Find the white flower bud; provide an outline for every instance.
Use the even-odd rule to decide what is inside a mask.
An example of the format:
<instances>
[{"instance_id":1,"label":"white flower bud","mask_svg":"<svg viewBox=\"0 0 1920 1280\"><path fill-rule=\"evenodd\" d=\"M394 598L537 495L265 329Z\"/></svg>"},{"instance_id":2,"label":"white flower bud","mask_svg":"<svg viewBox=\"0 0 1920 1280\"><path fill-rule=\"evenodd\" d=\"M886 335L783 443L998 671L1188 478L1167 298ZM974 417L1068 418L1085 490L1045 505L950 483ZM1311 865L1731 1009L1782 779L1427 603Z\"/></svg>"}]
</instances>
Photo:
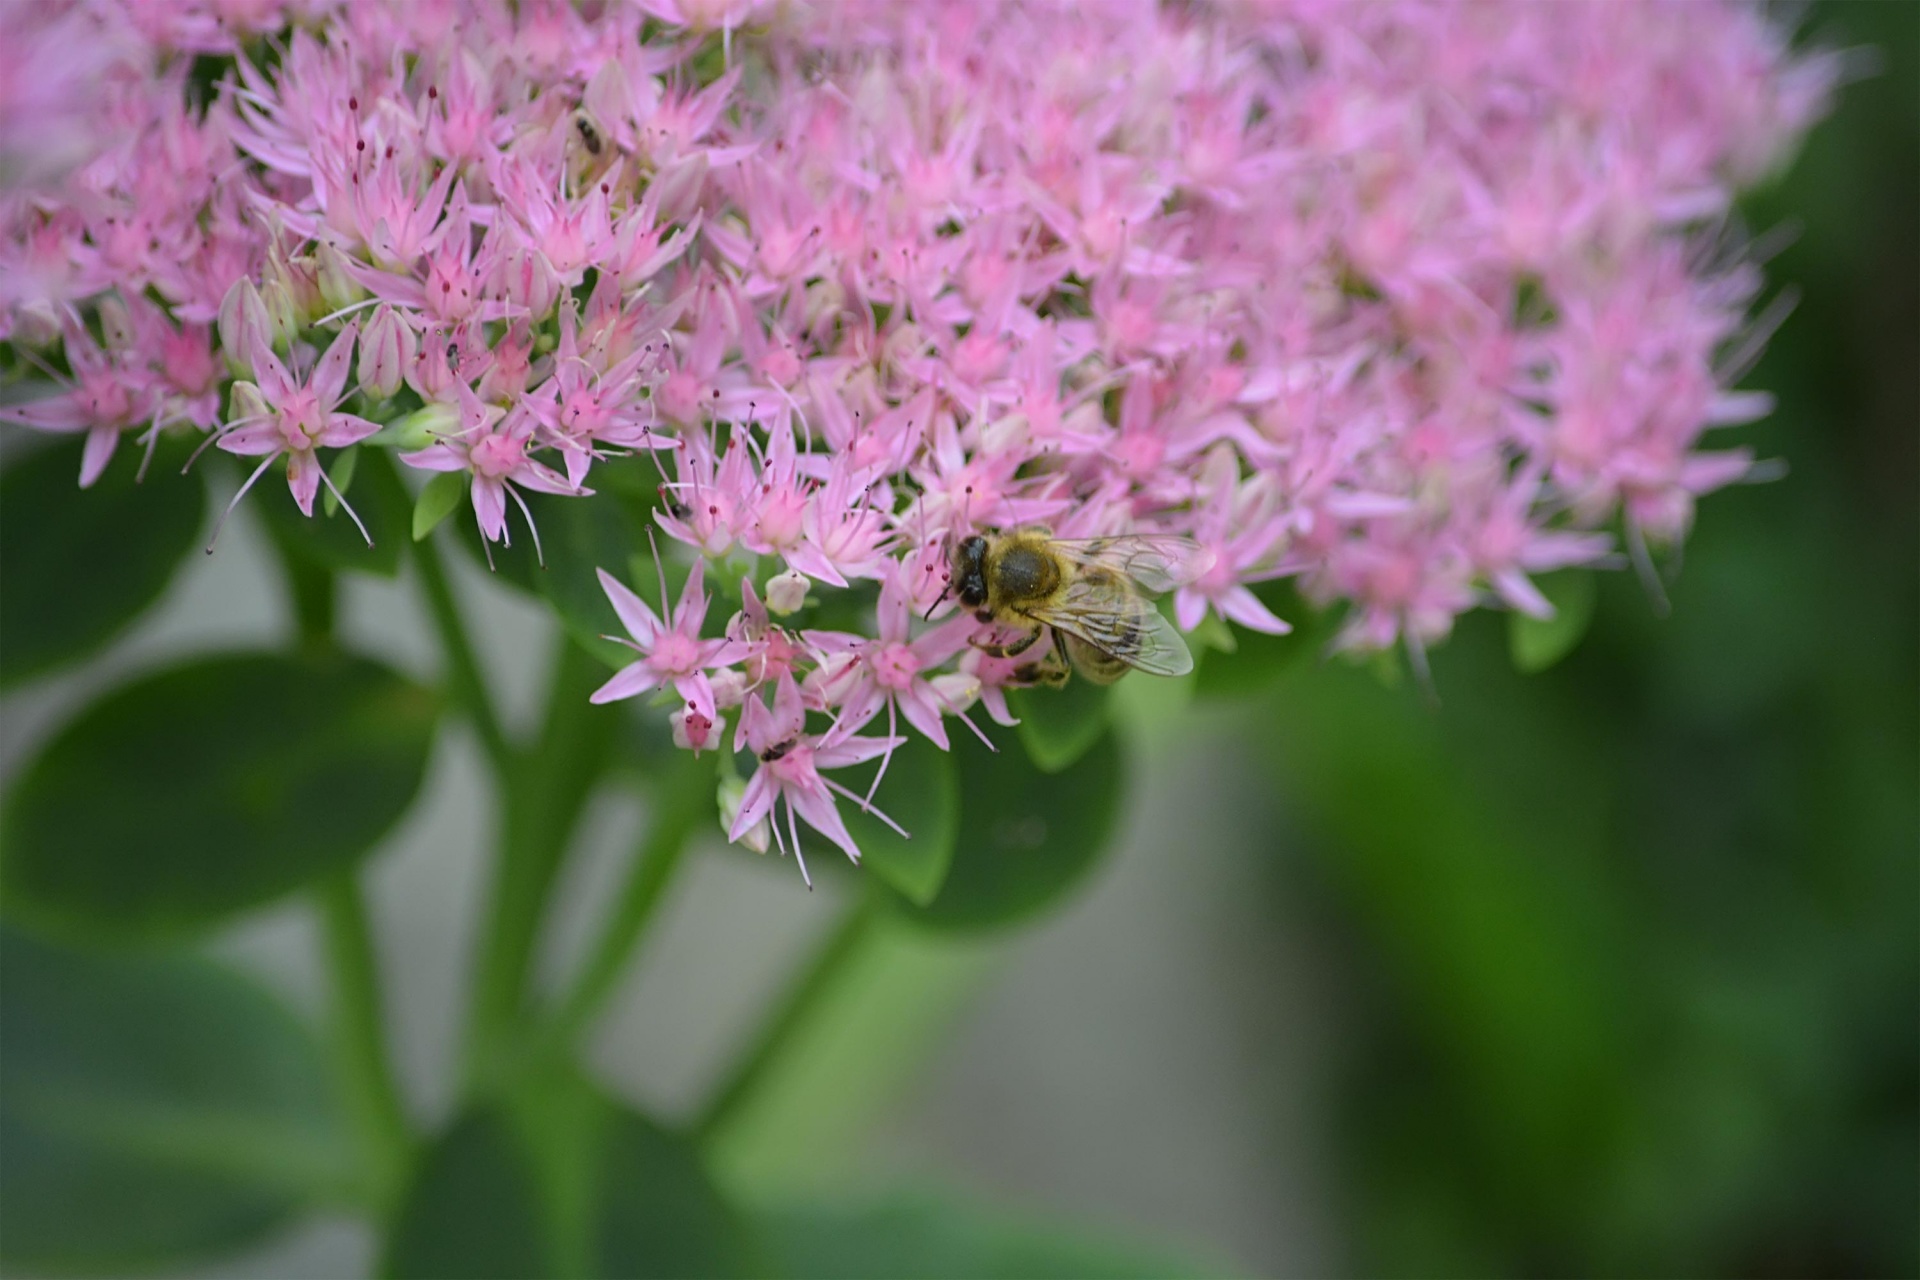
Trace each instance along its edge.
<instances>
[{"instance_id":1,"label":"white flower bud","mask_svg":"<svg viewBox=\"0 0 1920 1280\"><path fill-rule=\"evenodd\" d=\"M4 339L13 342L17 347L38 350L50 347L61 335L59 316L50 300L41 299L20 304L12 318L13 328Z\"/></svg>"},{"instance_id":2,"label":"white flower bud","mask_svg":"<svg viewBox=\"0 0 1920 1280\"><path fill-rule=\"evenodd\" d=\"M426 448L438 442L440 438L455 431L459 423L459 413L455 407L438 401L431 401L418 410L394 420L389 426L395 435L398 448L410 452Z\"/></svg>"},{"instance_id":3,"label":"white flower bud","mask_svg":"<svg viewBox=\"0 0 1920 1280\"><path fill-rule=\"evenodd\" d=\"M735 775L721 778L718 789L718 805L722 833L729 834L739 814L745 791L745 782ZM765 854L771 845L770 832L767 820L763 818L745 831L737 842L761 854Z\"/></svg>"},{"instance_id":4,"label":"white flower bud","mask_svg":"<svg viewBox=\"0 0 1920 1280\"><path fill-rule=\"evenodd\" d=\"M768 610L775 615L788 616L796 612L805 605L807 593L811 583L805 575L793 570L789 570L769 579L766 585L765 600Z\"/></svg>"},{"instance_id":5,"label":"white flower bud","mask_svg":"<svg viewBox=\"0 0 1920 1280\"><path fill-rule=\"evenodd\" d=\"M716 708L721 709L739 706L744 700L748 682L745 673L737 668L728 667L711 673L709 679Z\"/></svg>"},{"instance_id":6,"label":"white flower bud","mask_svg":"<svg viewBox=\"0 0 1920 1280\"><path fill-rule=\"evenodd\" d=\"M346 257L330 243L320 242L312 255L319 294L329 313L342 310L364 299L368 294L347 270Z\"/></svg>"},{"instance_id":7,"label":"white flower bud","mask_svg":"<svg viewBox=\"0 0 1920 1280\"><path fill-rule=\"evenodd\" d=\"M235 423L263 420L271 416L271 411L258 387L251 382L242 380L232 383L230 395L228 422Z\"/></svg>"}]
</instances>

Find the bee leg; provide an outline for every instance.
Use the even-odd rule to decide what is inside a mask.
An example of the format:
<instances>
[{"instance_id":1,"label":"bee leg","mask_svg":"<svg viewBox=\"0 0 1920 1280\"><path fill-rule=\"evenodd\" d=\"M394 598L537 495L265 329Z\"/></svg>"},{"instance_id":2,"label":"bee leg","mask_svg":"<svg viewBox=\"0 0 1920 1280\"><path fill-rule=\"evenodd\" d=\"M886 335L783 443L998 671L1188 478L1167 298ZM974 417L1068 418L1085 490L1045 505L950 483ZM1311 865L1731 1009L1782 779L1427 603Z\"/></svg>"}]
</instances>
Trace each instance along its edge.
<instances>
[{"instance_id":1,"label":"bee leg","mask_svg":"<svg viewBox=\"0 0 1920 1280\"><path fill-rule=\"evenodd\" d=\"M1064 654L1063 644L1056 631L1053 642L1040 660L1025 665L1014 674L1022 684L1055 687L1063 686L1070 677L1071 668Z\"/></svg>"},{"instance_id":2,"label":"bee leg","mask_svg":"<svg viewBox=\"0 0 1920 1280\"><path fill-rule=\"evenodd\" d=\"M1027 651L1037 642L1042 630L1037 626L1014 643L1004 645L973 642L974 647L991 657L1004 658L1017 656Z\"/></svg>"}]
</instances>

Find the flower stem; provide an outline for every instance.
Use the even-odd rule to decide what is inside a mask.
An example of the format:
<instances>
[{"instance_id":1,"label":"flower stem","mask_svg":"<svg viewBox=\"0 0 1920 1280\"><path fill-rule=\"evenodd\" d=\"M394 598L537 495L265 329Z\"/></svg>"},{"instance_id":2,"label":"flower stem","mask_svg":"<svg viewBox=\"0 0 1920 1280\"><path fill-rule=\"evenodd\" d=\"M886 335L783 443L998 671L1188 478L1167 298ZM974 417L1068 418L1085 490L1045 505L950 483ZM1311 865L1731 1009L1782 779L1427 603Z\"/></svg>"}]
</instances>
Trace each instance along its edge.
<instances>
[{"instance_id":1,"label":"flower stem","mask_svg":"<svg viewBox=\"0 0 1920 1280\"><path fill-rule=\"evenodd\" d=\"M526 977L536 950L539 928L578 819L606 764L619 712L588 703L589 692L604 678L604 670L572 641L562 635L548 695L547 714L539 742L505 781L501 851L470 1021L467 1065L470 1085L480 1083L506 1060L510 1039L525 1010Z\"/></svg>"},{"instance_id":2,"label":"flower stem","mask_svg":"<svg viewBox=\"0 0 1920 1280\"><path fill-rule=\"evenodd\" d=\"M660 781L647 833L635 855L628 877L604 929L545 1034L550 1047L566 1049L600 1013L617 988L621 976L641 942L702 816L714 813L712 763L685 755Z\"/></svg>"},{"instance_id":3,"label":"flower stem","mask_svg":"<svg viewBox=\"0 0 1920 1280\"><path fill-rule=\"evenodd\" d=\"M357 1131L365 1177L375 1205L384 1208L400 1190L414 1142L389 1065L378 967L361 891L352 870L334 874L314 886L333 993L332 1046L343 1099ZM333 646L337 588L335 572L310 562L277 536L271 538L283 570L300 641L306 646L323 649Z\"/></svg>"},{"instance_id":4,"label":"flower stem","mask_svg":"<svg viewBox=\"0 0 1920 1280\"><path fill-rule=\"evenodd\" d=\"M411 1154L413 1141L399 1093L390 1072L377 962L360 888L350 871L326 879L316 890L333 988L335 1053L346 1102L354 1121L377 1205L388 1206L402 1183Z\"/></svg>"},{"instance_id":5,"label":"flower stem","mask_svg":"<svg viewBox=\"0 0 1920 1280\"><path fill-rule=\"evenodd\" d=\"M715 1091L693 1125L697 1136L708 1139L732 1120L759 1089L770 1070L860 952L879 916L879 903L873 895L862 895L846 912L804 970L789 987L741 1060Z\"/></svg>"},{"instance_id":6,"label":"flower stem","mask_svg":"<svg viewBox=\"0 0 1920 1280\"><path fill-rule=\"evenodd\" d=\"M278 552L299 638L304 645L324 647L332 644L336 616L336 578L332 571L309 562L275 536L270 537Z\"/></svg>"},{"instance_id":7,"label":"flower stem","mask_svg":"<svg viewBox=\"0 0 1920 1280\"><path fill-rule=\"evenodd\" d=\"M516 757L501 727L434 539L429 537L415 544L415 563L447 666L447 681L479 738L499 782L503 783L512 776Z\"/></svg>"}]
</instances>

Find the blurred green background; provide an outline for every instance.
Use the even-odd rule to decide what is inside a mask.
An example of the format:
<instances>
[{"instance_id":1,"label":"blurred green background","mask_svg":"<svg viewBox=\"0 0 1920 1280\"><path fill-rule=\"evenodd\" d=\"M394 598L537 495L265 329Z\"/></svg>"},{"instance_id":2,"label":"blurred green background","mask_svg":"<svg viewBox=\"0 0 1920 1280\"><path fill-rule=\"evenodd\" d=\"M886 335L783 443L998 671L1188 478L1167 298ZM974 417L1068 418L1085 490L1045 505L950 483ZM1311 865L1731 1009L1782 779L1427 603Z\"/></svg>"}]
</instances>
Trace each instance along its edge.
<instances>
[{"instance_id":1,"label":"blurred green background","mask_svg":"<svg viewBox=\"0 0 1920 1280\"><path fill-rule=\"evenodd\" d=\"M1273 895L1312 895L1356 1013L1337 1086L1346 1266L1363 1274L1916 1275L1920 1269L1920 829L1916 443L1920 438L1920 7L1902 3L1813 6L1804 30L1831 47L1873 46L1872 75L1847 86L1788 174L1744 203L1750 230L1799 229L1768 269L1772 285L1799 288L1802 301L1747 382L1779 397L1776 415L1742 434L1762 456L1787 460L1787 479L1708 496L1661 620L1630 573L1606 575L1592 631L1566 661L1535 677L1512 672L1498 618L1473 616L1433 662L1443 706L1436 714L1350 669L1296 670L1261 714L1286 817L1270 872Z\"/></svg>"}]
</instances>

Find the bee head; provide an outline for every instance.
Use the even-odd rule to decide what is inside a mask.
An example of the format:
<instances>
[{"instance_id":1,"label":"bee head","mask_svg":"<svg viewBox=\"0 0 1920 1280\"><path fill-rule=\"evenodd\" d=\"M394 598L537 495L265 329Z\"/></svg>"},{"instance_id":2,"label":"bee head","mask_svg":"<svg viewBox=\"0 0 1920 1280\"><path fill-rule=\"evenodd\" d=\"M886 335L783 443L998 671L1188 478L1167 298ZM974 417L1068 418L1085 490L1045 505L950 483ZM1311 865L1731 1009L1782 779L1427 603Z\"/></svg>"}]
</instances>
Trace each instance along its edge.
<instances>
[{"instance_id":1,"label":"bee head","mask_svg":"<svg viewBox=\"0 0 1920 1280\"><path fill-rule=\"evenodd\" d=\"M961 540L956 546L953 555L953 589L963 605L969 608L978 609L985 605L987 594L985 562L988 545L987 539L977 534Z\"/></svg>"}]
</instances>

